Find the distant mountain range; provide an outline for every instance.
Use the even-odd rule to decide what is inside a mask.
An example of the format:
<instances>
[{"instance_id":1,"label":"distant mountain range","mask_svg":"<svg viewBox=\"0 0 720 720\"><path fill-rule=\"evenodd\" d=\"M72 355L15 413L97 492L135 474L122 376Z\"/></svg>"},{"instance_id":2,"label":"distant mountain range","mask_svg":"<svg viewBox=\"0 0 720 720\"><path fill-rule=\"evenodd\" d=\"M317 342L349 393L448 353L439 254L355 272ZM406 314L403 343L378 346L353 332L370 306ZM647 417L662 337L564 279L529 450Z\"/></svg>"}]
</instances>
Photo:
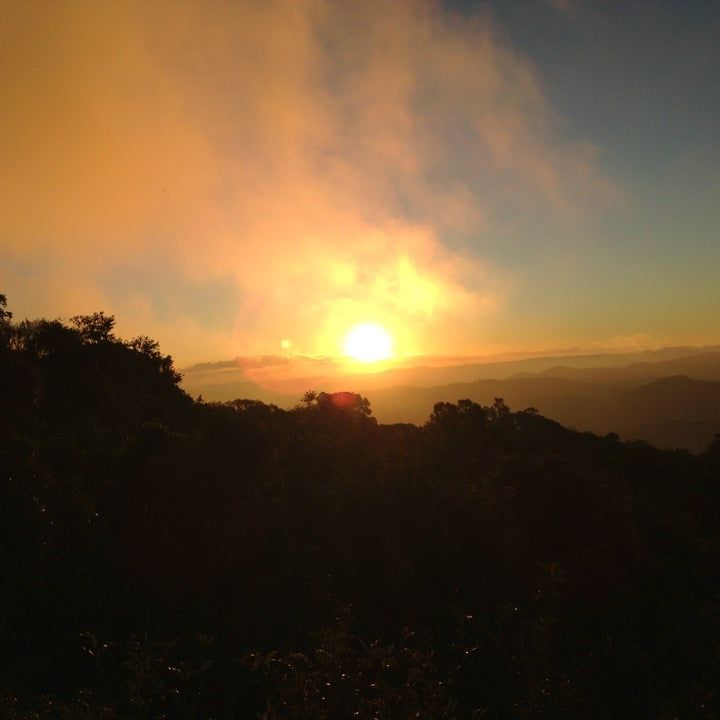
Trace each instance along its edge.
<instances>
[{"instance_id":1,"label":"distant mountain range","mask_svg":"<svg viewBox=\"0 0 720 720\"><path fill-rule=\"evenodd\" d=\"M642 439L662 447L683 447L695 451L702 451L720 431L720 347L706 348L672 348L634 353L538 357L498 362L460 363L456 365L400 367L373 374L347 374L321 366L312 367L318 374L283 378L264 376L248 364L221 363L185 369L183 385L192 395L202 394L206 400L227 400L239 397L257 399L287 407L297 404L304 390L350 390L362 393L370 399L374 416L382 423L406 422L421 424L426 421L436 402L467 398L483 404L491 404L495 397L502 397L514 410L533 406L542 414L570 427L602 434L615 432L625 439Z\"/></svg>"},{"instance_id":2,"label":"distant mountain range","mask_svg":"<svg viewBox=\"0 0 720 720\"><path fill-rule=\"evenodd\" d=\"M538 373L519 373L514 377L539 376L601 382L627 382L644 381L677 375L686 375L695 379L714 380L720 381L720 352L705 352L656 362L634 362L628 365L608 367L576 367L564 365L556 365Z\"/></svg>"}]
</instances>

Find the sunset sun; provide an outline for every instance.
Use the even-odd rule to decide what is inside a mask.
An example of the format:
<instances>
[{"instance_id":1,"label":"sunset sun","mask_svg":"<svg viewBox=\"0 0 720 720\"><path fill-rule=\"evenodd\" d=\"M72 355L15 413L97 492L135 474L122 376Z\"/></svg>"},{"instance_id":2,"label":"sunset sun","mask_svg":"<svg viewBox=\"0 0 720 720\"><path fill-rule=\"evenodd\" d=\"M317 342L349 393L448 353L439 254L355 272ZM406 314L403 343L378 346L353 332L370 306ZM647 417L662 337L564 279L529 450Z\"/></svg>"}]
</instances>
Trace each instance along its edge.
<instances>
[{"instance_id":1,"label":"sunset sun","mask_svg":"<svg viewBox=\"0 0 720 720\"><path fill-rule=\"evenodd\" d=\"M344 344L344 354L349 357L360 362L369 363L388 359L393 356L393 339L387 330L379 325L368 323L364 323L355 326L348 332Z\"/></svg>"}]
</instances>

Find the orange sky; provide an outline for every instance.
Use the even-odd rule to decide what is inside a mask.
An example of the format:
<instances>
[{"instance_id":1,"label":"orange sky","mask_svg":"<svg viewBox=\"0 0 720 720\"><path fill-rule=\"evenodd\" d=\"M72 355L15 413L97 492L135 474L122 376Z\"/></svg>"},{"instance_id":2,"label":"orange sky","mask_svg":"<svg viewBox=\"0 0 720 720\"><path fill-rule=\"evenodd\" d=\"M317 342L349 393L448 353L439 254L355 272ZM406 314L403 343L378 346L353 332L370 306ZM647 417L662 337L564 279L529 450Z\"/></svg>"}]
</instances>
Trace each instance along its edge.
<instances>
[{"instance_id":1,"label":"orange sky","mask_svg":"<svg viewBox=\"0 0 720 720\"><path fill-rule=\"evenodd\" d=\"M599 148L580 134L567 132L565 119L549 104L537 69L487 13L459 15L432 1L334 2L320 0L247 2L3 3L1 28L3 111L0 115L0 230L3 239L0 287L19 316L65 315L102 309L116 314L123 334L151 334L182 363L267 353L338 354L350 325L376 321L393 332L397 353L468 354L605 341L646 331L640 322L583 331L576 322L541 322L517 305L533 274L545 273L544 262L561 258L567 273L583 263L584 226L624 201L624 189L598 167ZM540 258L528 269L521 258Z\"/></svg>"}]
</instances>

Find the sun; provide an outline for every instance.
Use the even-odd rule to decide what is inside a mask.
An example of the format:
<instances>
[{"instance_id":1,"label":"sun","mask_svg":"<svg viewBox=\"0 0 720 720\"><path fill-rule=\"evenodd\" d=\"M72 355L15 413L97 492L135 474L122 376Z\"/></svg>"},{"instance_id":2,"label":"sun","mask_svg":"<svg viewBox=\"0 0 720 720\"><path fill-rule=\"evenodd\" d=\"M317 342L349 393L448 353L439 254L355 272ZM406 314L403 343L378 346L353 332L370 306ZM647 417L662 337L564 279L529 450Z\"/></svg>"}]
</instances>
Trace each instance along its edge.
<instances>
[{"instance_id":1,"label":"sun","mask_svg":"<svg viewBox=\"0 0 720 720\"><path fill-rule=\"evenodd\" d=\"M360 362L369 363L388 359L393 357L393 339L386 329L378 325L369 323L355 325L348 333L344 343L344 354Z\"/></svg>"}]
</instances>

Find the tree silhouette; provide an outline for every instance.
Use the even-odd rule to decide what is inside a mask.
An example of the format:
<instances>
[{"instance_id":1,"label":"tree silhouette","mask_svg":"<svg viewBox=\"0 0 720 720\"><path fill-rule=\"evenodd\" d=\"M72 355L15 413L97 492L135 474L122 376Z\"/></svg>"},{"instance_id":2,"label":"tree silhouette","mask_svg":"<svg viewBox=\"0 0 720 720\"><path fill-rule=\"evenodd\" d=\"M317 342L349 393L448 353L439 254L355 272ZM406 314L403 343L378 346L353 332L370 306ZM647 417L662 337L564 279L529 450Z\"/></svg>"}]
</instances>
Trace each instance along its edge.
<instances>
[{"instance_id":1,"label":"tree silhouette","mask_svg":"<svg viewBox=\"0 0 720 720\"><path fill-rule=\"evenodd\" d=\"M7 300L5 294L0 294L0 323L7 322L13 318L13 313L7 310Z\"/></svg>"},{"instance_id":2,"label":"tree silhouette","mask_svg":"<svg viewBox=\"0 0 720 720\"><path fill-rule=\"evenodd\" d=\"M366 416L370 416L372 413L369 400L357 393L342 391L330 393L322 392L317 394L316 398L317 407L322 411L326 411L334 409Z\"/></svg>"},{"instance_id":3,"label":"tree silhouette","mask_svg":"<svg viewBox=\"0 0 720 720\"><path fill-rule=\"evenodd\" d=\"M720 466L717 440L700 456L571 431L531 409L514 413L500 397L487 407L467 399L436 404L425 425L378 425L367 398L352 392L308 392L291 411L246 398L224 403L195 402L183 392L171 358L145 335L125 342L114 335L114 317L98 313L73 319L13 322L2 295L0 325L0 563L5 581L0 596L0 716L20 720L61 717L163 717L174 720L211 717L324 718L548 718L720 717L717 630L720 625Z\"/></svg>"},{"instance_id":4,"label":"tree silhouette","mask_svg":"<svg viewBox=\"0 0 720 720\"><path fill-rule=\"evenodd\" d=\"M83 342L90 343L112 342L116 339L112 332L115 325L115 317L105 315L103 311L87 315L80 315L71 317L71 322L79 331Z\"/></svg>"}]
</instances>

